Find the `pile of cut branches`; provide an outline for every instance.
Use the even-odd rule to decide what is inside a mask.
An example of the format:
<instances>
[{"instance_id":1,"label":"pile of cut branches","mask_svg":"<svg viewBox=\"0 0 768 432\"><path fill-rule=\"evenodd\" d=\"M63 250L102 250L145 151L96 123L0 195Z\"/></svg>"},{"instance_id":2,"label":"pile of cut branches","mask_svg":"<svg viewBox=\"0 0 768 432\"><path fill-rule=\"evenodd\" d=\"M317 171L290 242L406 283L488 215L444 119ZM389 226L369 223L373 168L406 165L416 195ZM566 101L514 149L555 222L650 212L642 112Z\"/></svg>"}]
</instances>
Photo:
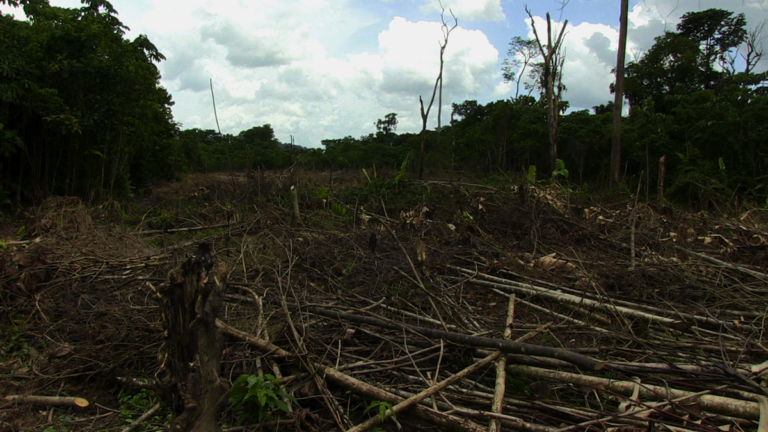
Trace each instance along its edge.
<instances>
[{"instance_id":1,"label":"pile of cut branches","mask_svg":"<svg viewBox=\"0 0 768 432\"><path fill-rule=\"evenodd\" d=\"M25 404L51 402L18 399L22 396L79 397L94 402L74 413L68 430L88 430L88 419L116 431L123 422L115 393L145 386L161 401L163 397L155 374L161 367L165 335L157 299L171 270L180 266L201 242L213 244L213 260L226 264L228 288L215 326L229 338L221 357L220 380L229 387L241 376L273 376L275 388L291 396L256 418L221 400L220 424L231 425L244 417L283 430L514 430L537 431L596 430L755 430L768 427L767 349L764 342L767 282L765 250L768 234L757 210L732 219L686 214L666 215L643 203L602 204L547 189L530 188L523 204L516 188L432 182L408 186L419 191L399 201L334 199L347 213L320 208L302 214L303 225L290 222L290 210L281 205L261 204L255 213L244 209L203 226L178 226L175 230L130 230L93 224L89 236L61 223L26 242L10 242L0 265L6 327L22 331L24 341L3 338L6 401L0 420L16 430L25 430L13 418L44 426L47 420Z\"/></svg>"}]
</instances>

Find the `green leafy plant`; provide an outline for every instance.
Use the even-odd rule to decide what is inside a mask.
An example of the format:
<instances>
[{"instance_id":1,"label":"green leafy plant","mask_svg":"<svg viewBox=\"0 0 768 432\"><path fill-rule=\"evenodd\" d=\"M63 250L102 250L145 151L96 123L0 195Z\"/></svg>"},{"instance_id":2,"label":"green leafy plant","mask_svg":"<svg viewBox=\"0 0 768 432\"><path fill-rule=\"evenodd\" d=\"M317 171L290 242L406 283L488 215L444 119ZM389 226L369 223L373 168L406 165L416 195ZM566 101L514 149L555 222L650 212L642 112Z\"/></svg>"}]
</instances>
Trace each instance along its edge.
<instances>
[{"instance_id":1,"label":"green leafy plant","mask_svg":"<svg viewBox=\"0 0 768 432\"><path fill-rule=\"evenodd\" d=\"M284 397L294 403L298 403L293 396L283 391L277 379L273 375L267 374L263 376L251 375L242 375L234 382L229 395L230 402L235 409L241 409L244 415L240 419L238 425L255 417L260 422L266 418L276 407L288 413L288 407L283 400Z\"/></svg>"},{"instance_id":2,"label":"green leafy plant","mask_svg":"<svg viewBox=\"0 0 768 432\"><path fill-rule=\"evenodd\" d=\"M120 413L127 423L130 423L134 421L133 416L135 414L141 414L147 411L158 402L156 399L148 394L146 389L142 389L135 393L129 391L121 390L118 395L118 400L120 404Z\"/></svg>"},{"instance_id":3,"label":"green leafy plant","mask_svg":"<svg viewBox=\"0 0 768 432\"><path fill-rule=\"evenodd\" d=\"M527 177L529 183L532 184L536 184L537 176L537 169L535 165L530 165L528 170Z\"/></svg>"},{"instance_id":4,"label":"green leafy plant","mask_svg":"<svg viewBox=\"0 0 768 432\"><path fill-rule=\"evenodd\" d=\"M321 187L320 189L316 191L316 194L317 198L322 199L328 199L330 195L328 188L324 187Z\"/></svg>"},{"instance_id":5,"label":"green leafy plant","mask_svg":"<svg viewBox=\"0 0 768 432\"><path fill-rule=\"evenodd\" d=\"M345 216L347 213L347 209L337 203L332 203L331 206L331 210L335 215L340 216Z\"/></svg>"},{"instance_id":6,"label":"green leafy plant","mask_svg":"<svg viewBox=\"0 0 768 432\"><path fill-rule=\"evenodd\" d=\"M396 185L405 180L406 171L407 165L411 157L412 152L409 152L406 156L402 163L400 168L400 172L398 174L395 179L395 183Z\"/></svg>"},{"instance_id":7,"label":"green leafy plant","mask_svg":"<svg viewBox=\"0 0 768 432\"><path fill-rule=\"evenodd\" d=\"M390 410L393 418L397 418L395 412L392 410L393 406L391 403L384 401L372 401L369 405L365 410L364 413L367 413L370 409L378 408L380 418L383 422L386 418L386 414L388 410Z\"/></svg>"},{"instance_id":8,"label":"green leafy plant","mask_svg":"<svg viewBox=\"0 0 768 432\"><path fill-rule=\"evenodd\" d=\"M559 176L563 177L566 181L568 179L569 175L569 171L565 168L565 164L563 160L559 159L556 159L556 169L553 171L551 179L554 180Z\"/></svg>"},{"instance_id":9,"label":"green leafy plant","mask_svg":"<svg viewBox=\"0 0 768 432\"><path fill-rule=\"evenodd\" d=\"M160 214L151 219L151 223L156 227L160 229L172 228L172 216L166 210L160 210Z\"/></svg>"},{"instance_id":10,"label":"green leafy plant","mask_svg":"<svg viewBox=\"0 0 768 432\"><path fill-rule=\"evenodd\" d=\"M29 352L27 347L26 330L23 326L18 325L14 325L7 328L2 343L2 356L12 356L24 359L28 358Z\"/></svg>"}]
</instances>

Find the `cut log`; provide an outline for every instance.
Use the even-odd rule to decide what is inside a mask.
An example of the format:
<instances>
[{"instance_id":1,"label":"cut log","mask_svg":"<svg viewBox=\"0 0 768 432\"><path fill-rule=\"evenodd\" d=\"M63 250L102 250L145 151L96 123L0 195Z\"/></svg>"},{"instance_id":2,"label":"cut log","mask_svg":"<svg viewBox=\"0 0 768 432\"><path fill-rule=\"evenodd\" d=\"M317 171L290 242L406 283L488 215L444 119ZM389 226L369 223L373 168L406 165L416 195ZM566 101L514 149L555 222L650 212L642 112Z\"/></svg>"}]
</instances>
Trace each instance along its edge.
<instances>
[{"instance_id":1,"label":"cut log","mask_svg":"<svg viewBox=\"0 0 768 432\"><path fill-rule=\"evenodd\" d=\"M9 395L2 398L6 402L25 404L40 404L58 406L68 406L80 408L84 408L89 406L89 401L83 398L75 397L51 396L19 395Z\"/></svg>"}]
</instances>

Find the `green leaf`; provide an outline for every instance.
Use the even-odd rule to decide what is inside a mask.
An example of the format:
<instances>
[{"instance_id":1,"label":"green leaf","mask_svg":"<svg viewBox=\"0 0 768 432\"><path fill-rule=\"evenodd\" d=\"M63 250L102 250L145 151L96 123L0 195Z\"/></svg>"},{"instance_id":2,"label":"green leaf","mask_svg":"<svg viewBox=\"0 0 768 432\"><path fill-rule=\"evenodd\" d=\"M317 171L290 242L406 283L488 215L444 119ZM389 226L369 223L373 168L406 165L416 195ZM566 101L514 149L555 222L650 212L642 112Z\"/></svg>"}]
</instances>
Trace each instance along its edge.
<instances>
[{"instance_id":1,"label":"green leaf","mask_svg":"<svg viewBox=\"0 0 768 432\"><path fill-rule=\"evenodd\" d=\"M230 402L233 402L242 399L247 393L247 388L241 385L236 384L231 388L229 396L230 400Z\"/></svg>"},{"instance_id":2,"label":"green leaf","mask_svg":"<svg viewBox=\"0 0 768 432\"><path fill-rule=\"evenodd\" d=\"M283 401L279 399L277 399L274 403L275 406L280 409L284 411L284 412L288 412L288 408L287 404Z\"/></svg>"},{"instance_id":3,"label":"green leaf","mask_svg":"<svg viewBox=\"0 0 768 432\"><path fill-rule=\"evenodd\" d=\"M366 413L373 408L377 407L379 406L381 402L379 401L372 401L369 405L364 411L364 415Z\"/></svg>"},{"instance_id":4,"label":"green leaf","mask_svg":"<svg viewBox=\"0 0 768 432\"><path fill-rule=\"evenodd\" d=\"M528 181L531 184L536 184L537 173L537 169L535 165L530 165L528 171L527 175Z\"/></svg>"},{"instance_id":5,"label":"green leaf","mask_svg":"<svg viewBox=\"0 0 768 432\"><path fill-rule=\"evenodd\" d=\"M279 397L288 399L294 403L298 404L298 402L295 398L295 397L290 394L289 394L284 391L280 390L275 393L279 396Z\"/></svg>"}]
</instances>

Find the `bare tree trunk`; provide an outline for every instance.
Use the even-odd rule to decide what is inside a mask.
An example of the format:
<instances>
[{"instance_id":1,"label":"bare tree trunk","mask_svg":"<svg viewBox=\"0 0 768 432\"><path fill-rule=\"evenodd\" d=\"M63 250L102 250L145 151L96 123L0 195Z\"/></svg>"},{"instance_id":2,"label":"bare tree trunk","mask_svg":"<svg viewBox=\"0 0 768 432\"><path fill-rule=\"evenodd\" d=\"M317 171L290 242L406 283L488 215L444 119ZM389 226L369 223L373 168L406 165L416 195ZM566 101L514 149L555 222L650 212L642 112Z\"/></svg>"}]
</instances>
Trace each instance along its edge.
<instances>
[{"instance_id":1,"label":"bare tree trunk","mask_svg":"<svg viewBox=\"0 0 768 432\"><path fill-rule=\"evenodd\" d=\"M237 186L236 182L233 168L230 157L228 151L228 147L225 139L221 132L218 120L216 107L215 100L214 90L211 77L210 82L210 86L212 97L213 109L219 137L224 148L229 170L233 186L233 192L237 193Z\"/></svg>"},{"instance_id":2,"label":"bare tree trunk","mask_svg":"<svg viewBox=\"0 0 768 432\"><path fill-rule=\"evenodd\" d=\"M442 97L442 86L443 82L442 78L443 68L444 63L443 58L444 46L441 50L440 61L439 84L438 99L437 122L437 126L436 131L439 133L441 130L441 119Z\"/></svg>"},{"instance_id":3,"label":"bare tree trunk","mask_svg":"<svg viewBox=\"0 0 768 432\"><path fill-rule=\"evenodd\" d=\"M550 148L549 149L549 159L550 167L553 172L556 168L557 150L557 142L556 137L559 109L559 91L555 93L555 81L559 73L561 73L562 61L559 54L564 33L568 20L565 21L556 40L553 45L552 38L552 28L550 14L546 13L547 21L547 41L546 50L542 44L536 29L532 15L529 9L525 8L531 20L531 25L540 51L544 59L544 73L546 78L545 89L545 96L548 108L547 112Z\"/></svg>"},{"instance_id":4,"label":"bare tree trunk","mask_svg":"<svg viewBox=\"0 0 768 432\"><path fill-rule=\"evenodd\" d=\"M549 157L550 171L554 171L556 168L556 161L558 156L556 135L557 129L557 116L558 114L557 101L554 97L554 74L551 69L548 74L546 94L547 92L547 100L548 110L547 114L548 120L548 127L550 147L549 150Z\"/></svg>"},{"instance_id":5,"label":"bare tree trunk","mask_svg":"<svg viewBox=\"0 0 768 432\"><path fill-rule=\"evenodd\" d=\"M610 183L610 187L614 188L618 186L619 182L621 143L621 118L623 107L624 73L627 33L628 0L622 0L621 5L620 28L620 35L617 59L614 108L613 119Z\"/></svg>"},{"instance_id":6,"label":"bare tree trunk","mask_svg":"<svg viewBox=\"0 0 768 432\"><path fill-rule=\"evenodd\" d=\"M441 112L442 90L443 57L448 40L451 31L457 27L458 21L451 11L455 22L453 26L449 28L444 18L444 8L442 8L441 17L444 40L440 45L440 70L434 86L432 96L428 106L425 112L423 100L421 96L419 96L422 121L422 139L420 148L419 167L418 176L419 180L423 179L425 145L426 137L426 128L428 116L435 98L438 88L440 92L438 104L438 122L437 131L439 132L441 127L440 118Z\"/></svg>"},{"instance_id":7,"label":"bare tree trunk","mask_svg":"<svg viewBox=\"0 0 768 432\"><path fill-rule=\"evenodd\" d=\"M226 289L227 266L218 266L215 272L208 273L213 265L209 245L201 244L198 252L179 267L169 273L167 282L158 288L166 336L164 357L159 376L166 399L170 401L174 416L170 430L187 432L220 431L217 419L220 405L227 390L219 375L221 355L225 339L215 327L215 321L222 304L222 295Z\"/></svg>"},{"instance_id":8,"label":"bare tree trunk","mask_svg":"<svg viewBox=\"0 0 768 432\"><path fill-rule=\"evenodd\" d=\"M425 147L426 135L426 127L428 116L432 101L431 102L425 113L424 107L423 100L421 96L419 96L420 105L422 121L422 129L421 133L422 137L421 141L419 157L419 165L418 176L419 180L423 180L424 160ZM434 92L433 94L433 101L434 99Z\"/></svg>"},{"instance_id":9,"label":"bare tree trunk","mask_svg":"<svg viewBox=\"0 0 768 432\"><path fill-rule=\"evenodd\" d=\"M665 167L665 161L666 157L665 155L660 158L659 163L658 189L658 197L657 197L659 204L663 204L664 198L664 189Z\"/></svg>"}]
</instances>

